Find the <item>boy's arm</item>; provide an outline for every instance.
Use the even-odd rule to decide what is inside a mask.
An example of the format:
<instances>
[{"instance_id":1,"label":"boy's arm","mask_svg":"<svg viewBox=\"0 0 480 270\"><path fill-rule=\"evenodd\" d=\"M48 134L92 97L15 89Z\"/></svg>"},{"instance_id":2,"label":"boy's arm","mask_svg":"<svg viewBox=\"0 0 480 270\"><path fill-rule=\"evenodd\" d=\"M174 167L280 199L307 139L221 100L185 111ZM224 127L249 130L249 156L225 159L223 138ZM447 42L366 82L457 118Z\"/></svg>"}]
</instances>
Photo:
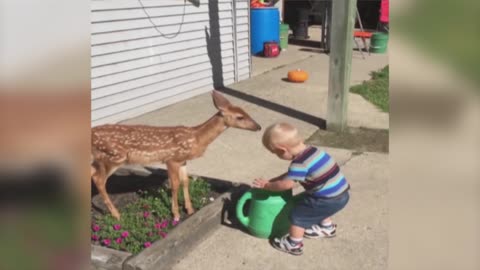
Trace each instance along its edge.
<instances>
[{"instance_id":1,"label":"boy's arm","mask_svg":"<svg viewBox=\"0 0 480 270\"><path fill-rule=\"evenodd\" d=\"M261 179L257 179L253 182L253 186L257 188L261 188L272 191L281 191L291 189L295 187L296 181L300 182L304 181L308 173L308 169L302 166L295 165L292 163L289 168L288 172L274 178L270 180Z\"/></svg>"},{"instance_id":2,"label":"boy's arm","mask_svg":"<svg viewBox=\"0 0 480 270\"><path fill-rule=\"evenodd\" d=\"M292 189L295 185L295 181L288 179L284 178L286 179L280 179L276 181L270 182L267 183L264 187L264 189L271 191L282 191Z\"/></svg>"},{"instance_id":3,"label":"boy's arm","mask_svg":"<svg viewBox=\"0 0 480 270\"><path fill-rule=\"evenodd\" d=\"M285 179L287 177L288 173L284 173L276 177L269 180L269 182L281 181Z\"/></svg>"},{"instance_id":4,"label":"boy's arm","mask_svg":"<svg viewBox=\"0 0 480 270\"><path fill-rule=\"evenodd\" d=\"M284 178L277 177L275 178L270 180L270 181L263 179L257 179L253 182L253 186L257 188L260 188L271 191L282 191L286 190L291 189L295 186L295 181L291 180L292 179ZM283 177L286 175L282 175Z\"/></svg>"},{"instance_id":5,"label":"boy's arm","mask_svg":"<svg viewBox=\"0 0 480 270\"><path fill-rule=\"evenodd\" d=\"M308 173L309 169L302 164L292 163L289 168L287 173L285 173L268 181L263 179L256 179L254 182L254 187L262 188L267 190L274 191L281 191L291 189L293 189L297 182L304 182Z\"/></svg>"}]
</instances>

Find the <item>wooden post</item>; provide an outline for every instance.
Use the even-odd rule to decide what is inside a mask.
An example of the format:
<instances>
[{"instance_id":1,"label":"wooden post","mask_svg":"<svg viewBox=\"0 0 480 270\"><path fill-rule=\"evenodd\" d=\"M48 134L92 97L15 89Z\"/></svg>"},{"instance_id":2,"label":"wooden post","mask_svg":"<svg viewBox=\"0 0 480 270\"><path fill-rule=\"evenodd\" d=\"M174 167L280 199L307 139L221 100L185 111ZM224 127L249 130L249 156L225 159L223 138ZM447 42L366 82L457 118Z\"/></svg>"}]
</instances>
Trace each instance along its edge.
<instances>
[{"instance_id":1,"label":"wooden post","mask_svg":"<svg viewBox=\"0 0 480 270\"><path fill-rule=\"evenodd\" d=\"M327 130L338 132L342 131L346 128L347 122L348 92L349 94L353 44L353 31L355 20L356 0L333 0L332 7L332 20L330 38L331 41L329 71L329 82L327 112Z\"/></svg>"}]
</instances>

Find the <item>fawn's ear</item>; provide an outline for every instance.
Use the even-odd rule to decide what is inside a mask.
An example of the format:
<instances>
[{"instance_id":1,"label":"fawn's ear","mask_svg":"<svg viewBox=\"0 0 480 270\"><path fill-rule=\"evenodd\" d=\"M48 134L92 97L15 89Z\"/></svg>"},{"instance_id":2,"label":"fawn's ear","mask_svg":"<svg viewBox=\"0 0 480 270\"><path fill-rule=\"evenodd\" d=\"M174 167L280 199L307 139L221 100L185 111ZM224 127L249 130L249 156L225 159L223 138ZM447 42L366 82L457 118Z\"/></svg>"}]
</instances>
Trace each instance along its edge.
<instances>
[{"instance_id":1,"label":"fawn's ear","mask_svg":"<svg viewBox=\"0 0 480 270\"><path fill-rule=\"evenodd\" d=\"M221 111L225 111L231 104L226 98L217 91L213 90L215 91L212 91L212 96L214 104L217 109Z\"/></svg>"}]
</instances>

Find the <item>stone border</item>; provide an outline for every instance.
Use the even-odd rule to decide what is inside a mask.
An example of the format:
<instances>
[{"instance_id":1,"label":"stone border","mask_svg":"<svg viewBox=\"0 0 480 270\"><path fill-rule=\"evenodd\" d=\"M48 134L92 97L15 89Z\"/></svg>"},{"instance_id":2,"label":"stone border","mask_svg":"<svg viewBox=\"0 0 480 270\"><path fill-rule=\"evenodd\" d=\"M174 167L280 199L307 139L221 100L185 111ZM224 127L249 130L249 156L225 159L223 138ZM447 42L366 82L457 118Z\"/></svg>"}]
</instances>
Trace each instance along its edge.
<instances>
[{"instance_id":1,"label":"stone border","mask_svg":"<svg viewBox=\"0 0 480 270\"><path fill-rule=\"evenodd\" d=\"M123 270L123 264L128 258L132 256L132 254L128 252L120 251L91 244L91 265L90 269L103 270Z\"/></svg>"},{"instance_id":2,"label":"stone border","mask_svg":"<svg viewBox=\"0 0 480 270\"><path fill-rule=\"evenodd\" d=\"M170 232L168 237L159 241L154 242L151 247L146 249L134 256L130 253L115 250L94 245L92 245L91 262L91 269L104 270L148 270L153 269L157 270L170 269L183 258L199 243L205 239L212 233L222 225L222 217L225 210L224 201L230 199L232 191L231 189L218 197L211 203L200 209L193 215L178 225L175 229Z\"/></svg>"}]
</instances>

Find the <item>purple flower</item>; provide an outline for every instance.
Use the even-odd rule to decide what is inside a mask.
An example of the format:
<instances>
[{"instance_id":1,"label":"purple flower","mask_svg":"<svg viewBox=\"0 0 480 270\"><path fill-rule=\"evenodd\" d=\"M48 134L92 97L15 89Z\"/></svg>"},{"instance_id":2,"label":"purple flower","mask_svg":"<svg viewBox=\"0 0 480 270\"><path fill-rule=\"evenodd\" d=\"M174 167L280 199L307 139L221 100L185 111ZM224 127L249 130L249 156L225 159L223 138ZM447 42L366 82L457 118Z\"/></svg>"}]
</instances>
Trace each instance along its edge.
<instances>
[{"instance_id":1,"label":"purple flower","mask_svg":"<svg viewBox=\"0 0 480 270\"><path fill-rule=\"evenodd\" d=\"M156 223L155 226L156 229L161 229L162 227L161 228L162 224L160 223Z\"/></svg>"},{"instance_id":2,"label":"purple flower","mask_svg":"<svg viewBox=\"0 0 480 270\"><path fill-rule=\"evenodd\" d=\"M116 231L121 229L121 225L119 224L115 224L114 226L113 224L113 229L116 230Z\"/></svg>"},{"instance_id":3,"label":"purple flower","mask_svg":"<svg viewBox=\"0 0 480 270\"><path fill-rule=\"evenodd\" d=\"M148 218L150 216L150 212L146 211L143 213L143 217L146 218Z\"/></svg>"},{"instance_id":4,"label":"purple flower","mask_svg":"<svg viewBox=\"0 0 480 270\"><path fill-rule=\"evenodd\" d=\"M106 246L109 246L111 244L111 240L109 239L105 239L101 242Z\"/></svg>"},{"instance_id":5,"label":"purple flower","mask_svg":"<svg viewBox=\"0 0 480 270\"><path fill-rule=\"evenodd\" d=\"M128 237L129 236L129 232L127 231L125 231L121 233L121 237L124 238Z\"/></svg>"},{"instance_id":6,"label":"purple flower","mask_svg":"<svg viewBox=\"0 0 480 270\"><path fill-rule=\"evenodd\" d=\"M144 245L145 248L147 248L151 246L151 242L145 242Z\"/></svg>"},{"instance_id":7,"label":"purple flower","mask_svg":"<svg viewBox=\"0 0 480 270\"><path fill-rule=\"evenodd\" d=\"M100 226L96 224L93 224L92 226L92 230L95 232L99 231L100 230Z\"/></svg>"},{"instance_id":8,"label":"purple flower","mask_svg":"<svg viewBox=\"0 0 480 270\"><path fill-rule=\"evenodd\" d=\"M172 219L172 226L177 226L175 225L179 224L179 221L174 219L173 221Z\"/></svg>"},{"instance_id":9,"label":"purple flower","mask_svg":"<svg viewBox=\"0 0 480 270\"><path fill-rule=\"evenodd\" d=\"M163 231L159 231L158 234L159 235L163 238L166 238L167 237L167 233Z\"/></svg>"},{"instance_id":10,"label":"purple flower","mask_svg":"<svg viewBox=\"0 0 480 270\"><path fill-rule=\"evenodd\" d=\"M115 241L116 243L121 244L122 242L122 238L117 238Z\"/></svg>"},{"instance_id":11,"label":"purple flower","mask_svg":"<svg viewBox=\"0 0 480 270\"><path fill-rule=\"evenodd\" d=\"M95 234L94 233L91 237L92 240L97 241L99 240L99 236Z\"/></svg>"}]
</instances>

